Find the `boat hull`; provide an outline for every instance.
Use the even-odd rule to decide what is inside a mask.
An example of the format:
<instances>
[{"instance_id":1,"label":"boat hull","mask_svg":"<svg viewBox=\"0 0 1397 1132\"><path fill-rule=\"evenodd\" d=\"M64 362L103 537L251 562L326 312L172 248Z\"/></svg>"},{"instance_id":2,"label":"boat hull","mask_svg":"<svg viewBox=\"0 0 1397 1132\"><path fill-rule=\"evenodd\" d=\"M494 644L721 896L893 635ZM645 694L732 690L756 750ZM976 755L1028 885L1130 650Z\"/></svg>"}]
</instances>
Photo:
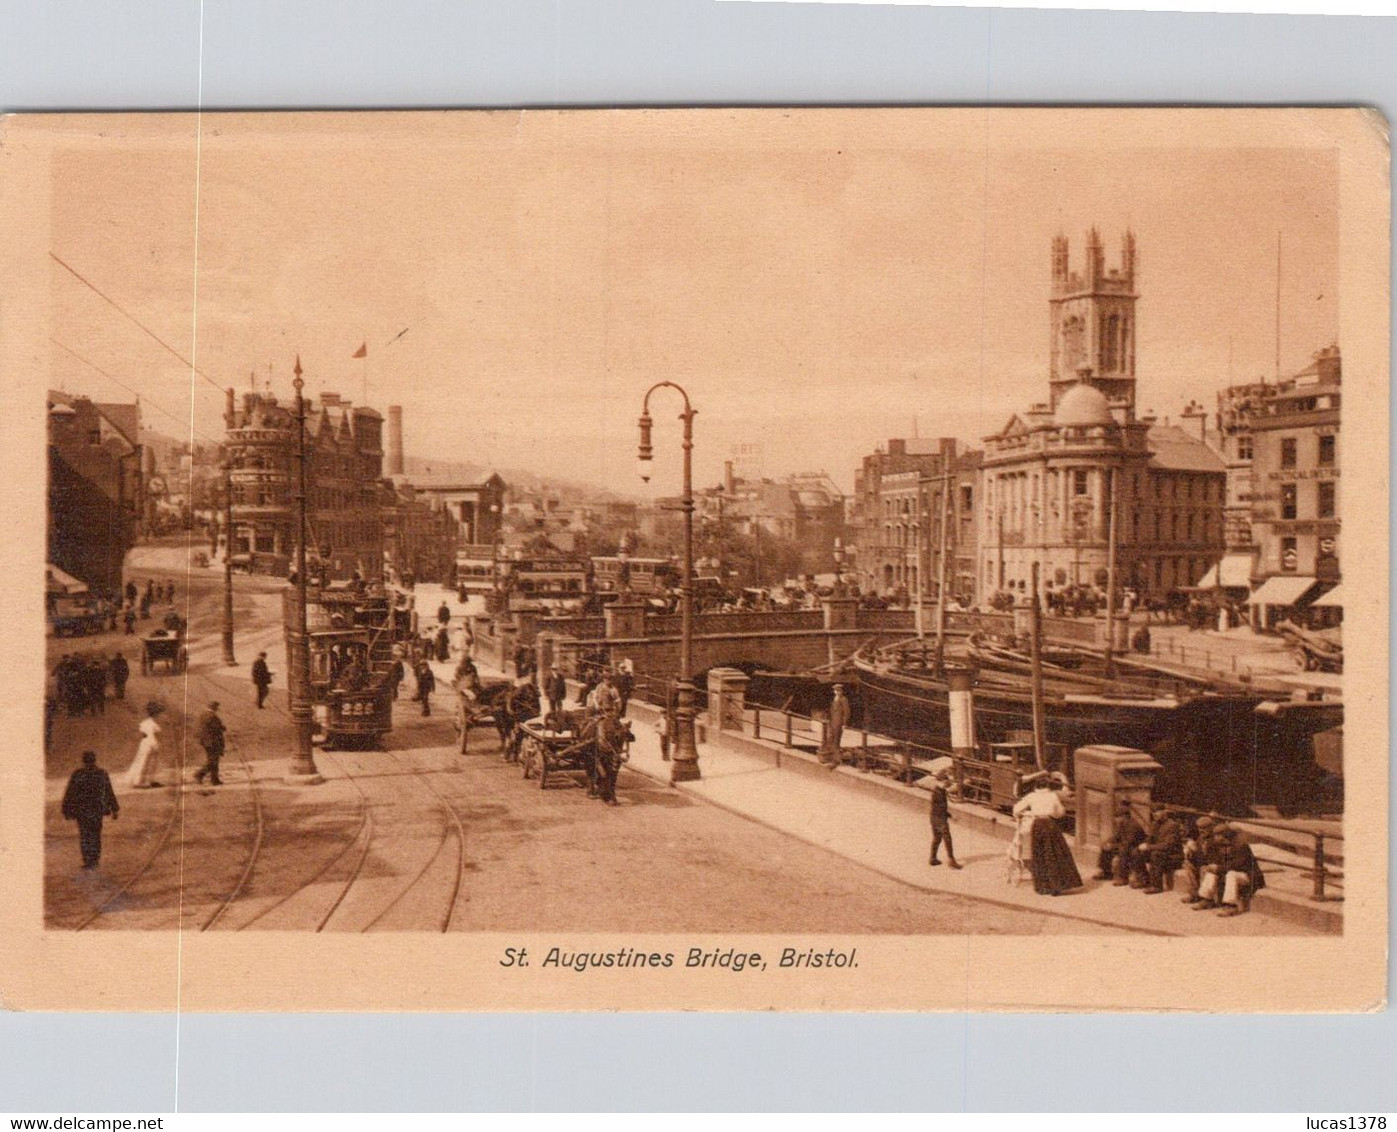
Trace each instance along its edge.
<instances>
[{"instance_id":1,"label":"boat hull","mask_svg":"<svg viewBox=\"0 0 1397 1132\"><path fill-rule=\"evenodd\" d=\"M1146 751L1161 764L1154 795L1164 802L1228 813L1245 813L1255 806L1273 806L1290 813L1333 812L1341 803L1334 778L1315 763L1312 735L1343 721L1341 703L1269 705L1263 696L1230 693L1169 697L1114 697L1086 692L1045 697L1046 742L1074 750L1090 744L1110 744ZM946 685L930 676L860 664L857 676L868 729L895 738L947 751L951 739ZM1032 704L1028 686L1003 679L977 680L974 692L974 717L978 742L997 742L1032 728Z\"/></svg>"}]
</instances>

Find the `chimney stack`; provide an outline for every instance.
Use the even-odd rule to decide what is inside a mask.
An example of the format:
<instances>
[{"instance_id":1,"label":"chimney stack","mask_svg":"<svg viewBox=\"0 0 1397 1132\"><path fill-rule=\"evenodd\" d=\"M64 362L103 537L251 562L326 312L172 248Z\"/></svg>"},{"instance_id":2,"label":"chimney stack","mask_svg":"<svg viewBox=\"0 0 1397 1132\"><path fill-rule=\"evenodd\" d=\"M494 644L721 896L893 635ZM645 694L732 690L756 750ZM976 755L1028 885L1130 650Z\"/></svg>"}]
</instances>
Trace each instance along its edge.
<instances>
[{"instance_id":1,"label":"chimney stack","mask_svg":"<svg viewBox=\"0 0 1397 1132\"><path fill-rule=\"evenodd\" d=\"M391 476L404 474L404 453L402 423L402 407L398 405L389 405L388 412L387 474Z\"/></svg>"}]
</instances>

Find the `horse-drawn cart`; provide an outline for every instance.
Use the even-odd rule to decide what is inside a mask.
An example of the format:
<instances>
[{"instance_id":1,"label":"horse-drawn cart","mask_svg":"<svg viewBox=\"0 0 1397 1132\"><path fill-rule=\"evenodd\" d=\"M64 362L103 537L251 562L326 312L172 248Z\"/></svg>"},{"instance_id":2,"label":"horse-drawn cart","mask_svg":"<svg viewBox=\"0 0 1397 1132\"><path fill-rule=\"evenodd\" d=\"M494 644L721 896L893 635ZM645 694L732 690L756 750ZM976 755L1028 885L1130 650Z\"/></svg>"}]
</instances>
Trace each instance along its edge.
<instances>
[{"instance_id":1,"label":"horse-drawn cart","mask_svg":"<svg viewBox=\"0 0 1397 1132\"><path fill-rule=\"evenodd\" d=\"M585 712L568 712L563 714L563 719L551 721L565 725L555 730L549 727L547 718L541 717L525 721L518 725L523 734L520 750L520 759L525 779L538 778L540 789L547 788L549 774L573 773L582 772L591 778L592 746L583 736Z\"/></svg>"},{"instance_id":2,"label":"horse-drawn cart","mask_svg":"<svg viewBox=\"0 0 1397 1132\"><path fill-rule=\"evenodd\" d=\"M470 729L488 723L501 731L501 741L503 745L504 735L500 724L507 716L506 710L508 697L512 687L511 682L507 680L476 681L458 681L453 685L457 698L454 722L458 734L459 750L461 754L467 753Z\"/></svg>"},{"instance_id":3,"label":"horse-drawn cart","mask_svg":"<svg viewBox=\"0 0 1397 1132\"><path fill-rule=\"evenodd\" d=\"M188 653L182 633L161 629L141 638L140 672L143 676L150 675L158 664L164 663L171 673L178 674L186 671L188 660Z\"/></svg>"},{"instance_id":4,"label":"horse-drawn cart","mask_svg":"<svg viewBox=\"0 0 1397 1132\"><path fill-rule=\"evenodd\" d=\"M538 775L540 790L548 787L550 775L582 773L586 776L589 793L612 804L616 803L615 790L620 765L628 759L627 746L632 737L628 726L624 721L608 716L590 717L583 711L561 712L561 718L551 715L527 720L518 725L522 735L520 758L525 779Z\"/></svg>"}]
</instances>

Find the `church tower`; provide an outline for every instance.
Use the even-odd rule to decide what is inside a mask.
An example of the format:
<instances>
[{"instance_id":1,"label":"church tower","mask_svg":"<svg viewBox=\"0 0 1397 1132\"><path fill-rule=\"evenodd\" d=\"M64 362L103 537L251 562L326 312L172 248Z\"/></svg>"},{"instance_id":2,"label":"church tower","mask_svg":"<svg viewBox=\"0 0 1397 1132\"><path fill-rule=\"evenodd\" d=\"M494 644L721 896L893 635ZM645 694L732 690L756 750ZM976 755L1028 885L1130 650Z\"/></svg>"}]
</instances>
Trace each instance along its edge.
<instances>
[{"instance_id":1,"label":"church tower","mask_svg":"<svg viewBox=\"0 0 1397 1132\"><path fill-rule=\"evenodd\" d=\"M1101 237L1095 227L1087 234L1085 262L1077 272L1071 269L1068 240L1063 234L1055 237L1052 244L1050 383L1052 406L1055 410L1064 391L1078 383L1087 383L1104 393L1119 419L1133 420L1135 396L1135 277L1137 261L1134 234L1128 230L1123 237L1120 267L1107 270Z\"/></svg>"}]
</instances>

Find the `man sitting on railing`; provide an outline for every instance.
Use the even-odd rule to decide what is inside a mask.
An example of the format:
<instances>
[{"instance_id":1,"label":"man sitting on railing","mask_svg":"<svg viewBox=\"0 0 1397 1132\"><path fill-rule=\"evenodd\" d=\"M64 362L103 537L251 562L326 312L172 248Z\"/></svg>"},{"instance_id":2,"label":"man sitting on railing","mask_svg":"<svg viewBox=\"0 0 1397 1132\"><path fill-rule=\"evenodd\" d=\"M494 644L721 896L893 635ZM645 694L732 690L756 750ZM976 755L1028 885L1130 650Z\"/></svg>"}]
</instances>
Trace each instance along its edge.
<instances>
[{"instance_id":1,"label":"man sitting on railing","mask_svg":"<svg viewBox=\"0 0 1397 1132\"><path fill-rule=\"evenodd\" d=\"M1113 833L1102 845L1098 858L1098 871L1094 880L1111 880L1115 886L1123 886L1130 882L1138 847L1146 840L1145 830L1133 815L1129 801L1123 800L1118 805L1117 819Z\"/></svg>"},{"instance_id":2,"label":"man sitting on railing","mask_svg":"<svg viewBox=\"0 0 1397 1132\"><path fill-rule=\"evenodd\" d=\"M1233 827L1224 824L1217 827L1215 835L1219 844L1217 863L1207 866L1200 888L1200 902L1193 907L1195 911L1218 907L1217 892L1221 877L1222 892L1220 916L1228 917L1239 915L1249 910L1251 899L1265 884L1264 877L1249 844Z\"/></svg>"},{"instance_id":3,"label":"man sitting on railing","mask_svg":"<svg viewBox=\"0 0 1397 1132\"><path fill-rule=\"evenodd\" d=\"M1166 880L1181 867L1182 861L1183 832L1179 822L1164 809L1156 808L1152 814L1151 825L1146 838L1137 848L1137 856L1143 865L1148 883L1143 892L1150 895L1163 893Z\"/></svg>"},{"instance_id":4,"label":"man sitting on railing","mask_svg":"<svg viewBox=\"0 0 1397 1132\"><path fill-rule=\"evenodd\" d=\"M1206 867L1216 863L1219 845L1214 838L1215 820L1207 814L1197 817L1194 835L1186 840L1183 847L1183 867L1189 892L1181 901L1186 904L1197 904L1200 900L1200 886Z\"/></svg>"}]
</instances>

